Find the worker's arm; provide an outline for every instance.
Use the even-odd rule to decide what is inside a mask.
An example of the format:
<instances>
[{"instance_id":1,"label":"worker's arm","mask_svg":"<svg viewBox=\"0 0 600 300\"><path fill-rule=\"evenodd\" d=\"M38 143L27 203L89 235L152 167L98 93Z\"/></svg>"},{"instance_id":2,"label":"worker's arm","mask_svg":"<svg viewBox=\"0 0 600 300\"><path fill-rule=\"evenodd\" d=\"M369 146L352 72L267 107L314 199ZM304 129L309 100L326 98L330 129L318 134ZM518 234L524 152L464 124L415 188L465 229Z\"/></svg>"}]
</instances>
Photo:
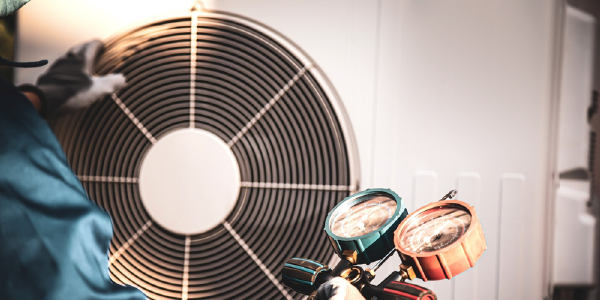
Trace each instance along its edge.
<instances>
[{"instance_id":1,"label":"worker's arm","mask_svg":"<svg viewBox=\"0 0 600 300\"><path fill-rule=\"evenodd\" d=\"M117 85L112 85L113 89L104 89L102 93L89 93L97 90L95 83L103 81L86 72L90 59L76 59L79 52L82 58L89 58L85 53L92 53L89 43L77 48L61 58L42 75L35 86L19 91L12 85L0 78L0 300L54 300L77 299L120 300L145 300L143 293L137 289L112 283L109 277L108 262L109 243L112 236L112 225L108 214L91 201L76 175L71 169L62 148L46 121L41 118L39 111L44 111L44 105L58 109L70 103L85 106L104 94L114 92ZM111 78L120 78L123 83L122 75L115 75ZM71 68L78 65L82 68Z\"/></svg>"}]
</instances>

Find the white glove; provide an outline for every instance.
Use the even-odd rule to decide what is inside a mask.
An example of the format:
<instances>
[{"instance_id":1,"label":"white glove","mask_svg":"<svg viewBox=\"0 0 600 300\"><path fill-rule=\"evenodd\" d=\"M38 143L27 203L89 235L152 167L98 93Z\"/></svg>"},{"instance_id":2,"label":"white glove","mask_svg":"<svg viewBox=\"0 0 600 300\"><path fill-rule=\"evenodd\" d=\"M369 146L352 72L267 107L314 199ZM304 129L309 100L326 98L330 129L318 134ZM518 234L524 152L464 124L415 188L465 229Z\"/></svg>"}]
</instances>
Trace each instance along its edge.
<instances>
[{"instance_id":1,"label":"white glove","mask_svg":"<svg viewBox=\"0 0 600 300\"><path fill-rule=\"evenodd\" d=\"M357 289L346 280L340 277L336 277L332 279L321 285L317 291L317 300L366 300Z\"/></svg>"},{"instance_id":2,"label":"white glove","mask_svg":"<svg viewBox=\"0 0 600 300\"><path fill-rule=\"evenodd\" d=\"M104 95L112 93L124 86L126 80L124 76L120 74L111 74L103 76L96 76L92 75L92 71L96 57L104 45L100 40L92 40L92 41L72 47L65 55L57 59L44 74L39 77L35 86L27 85L23 85L18 88L22 91L29 91L34 92L40 97L42 104L42 108L41 115L46 117L60 111L70 110L83 108L91 104Z\"/></svg>"}]
</instances>

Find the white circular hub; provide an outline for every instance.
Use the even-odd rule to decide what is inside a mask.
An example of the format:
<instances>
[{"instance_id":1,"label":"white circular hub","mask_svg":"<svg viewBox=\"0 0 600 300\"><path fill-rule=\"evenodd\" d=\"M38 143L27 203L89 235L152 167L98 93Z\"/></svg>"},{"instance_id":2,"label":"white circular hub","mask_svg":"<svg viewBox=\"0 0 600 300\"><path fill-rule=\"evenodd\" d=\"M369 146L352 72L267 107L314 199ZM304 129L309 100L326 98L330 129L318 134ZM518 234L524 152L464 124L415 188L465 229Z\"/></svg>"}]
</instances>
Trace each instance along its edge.
<instances>
[{"instance_id":1,"label":"white circular hub","mask_svg":"<svg viewBox=\"0 0 600 300\"><path fill-rule=\"evenodd\" d=\"M205 130L188 128L174 131L163 136L149 149L142 162L140 171L139 184L142 201L147 211L155 222L167 229L180 234L195 234L204 232L223 222L235 205L240 187L240 173L238 164L232 152L225 142L215 135Z\"/></svg>"}]
</instances>

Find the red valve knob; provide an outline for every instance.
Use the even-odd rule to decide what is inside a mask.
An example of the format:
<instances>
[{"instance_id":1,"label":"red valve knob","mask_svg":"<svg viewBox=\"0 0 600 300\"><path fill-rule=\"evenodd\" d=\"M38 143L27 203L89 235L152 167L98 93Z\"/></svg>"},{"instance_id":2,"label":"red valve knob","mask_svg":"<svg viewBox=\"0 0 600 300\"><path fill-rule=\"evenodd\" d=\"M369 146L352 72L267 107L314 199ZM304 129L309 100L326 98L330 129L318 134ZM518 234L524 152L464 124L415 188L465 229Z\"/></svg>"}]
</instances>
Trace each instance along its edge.
<instances>
[{"instance_id":1,"label":"red valve knob","mask_svg":"<svg viewBox=\"0 0 600 300\"><path fill-rule=\"evenodd\" d=\"M428 300L437 300L437 297L434 292L430 290L420 286L403 282L393 281L385 286L383 290L386 294L386 295L382 297L378 297L378 299L387 300Z\"/></svg>"}]
</instances>

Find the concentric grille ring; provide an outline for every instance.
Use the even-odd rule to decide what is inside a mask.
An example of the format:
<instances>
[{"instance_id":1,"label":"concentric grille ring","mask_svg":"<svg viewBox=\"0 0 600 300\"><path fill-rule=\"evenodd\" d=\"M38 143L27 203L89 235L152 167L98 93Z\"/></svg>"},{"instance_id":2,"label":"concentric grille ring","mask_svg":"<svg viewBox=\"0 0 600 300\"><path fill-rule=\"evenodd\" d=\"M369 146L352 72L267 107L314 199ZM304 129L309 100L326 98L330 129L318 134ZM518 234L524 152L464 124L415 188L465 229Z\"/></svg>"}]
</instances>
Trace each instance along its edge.
<instances>
[{"instance_id":1,"label":"concentric grille ring","mask_svg":"<svg viewBox=\"0 0 600 300\"><path fill-rule=\"evenodd\" d=\"M192 12L187 14L155 21L125 32L109 40L95 70L98 74L123 73L128 80L127 85L115 94L105 97L83 111L50 120L72 166L91 198L111 215L115 228L110 250L110 274L114 281L138 286L152 299L298 299L302 296L281 287L279 275L285 261L291 257L306 257L327 262L333 254L323 230L326 215L338 202L358 188L358 170L354 138L342 107L319 69L294 45L266 27L238 16L214 12ZM206 232L192 235L177 234L163 227L152 219L144 208L139 189L140 164L151 146L168 133L183 128L203 129L219 137L230 147L240 168L241 187L235 207L223 223Z\"/></svg>"}]
</instances>

